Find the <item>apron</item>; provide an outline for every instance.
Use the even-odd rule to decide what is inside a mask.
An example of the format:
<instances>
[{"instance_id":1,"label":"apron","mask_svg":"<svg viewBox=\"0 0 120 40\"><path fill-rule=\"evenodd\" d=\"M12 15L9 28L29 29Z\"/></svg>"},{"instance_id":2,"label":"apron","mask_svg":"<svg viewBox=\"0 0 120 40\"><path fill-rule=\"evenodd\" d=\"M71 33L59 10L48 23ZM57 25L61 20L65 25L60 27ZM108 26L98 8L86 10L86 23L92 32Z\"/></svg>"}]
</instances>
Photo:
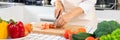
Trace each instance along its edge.
<instances>
[{"instance_id":1,"label":"apron","mask_svg":"<svg viewBox=\"0 0 120 40\"><path fill-rule=\"evenodd\" d=\"M97 21L95 12L95 8L91 9L90 10L88 13L85 13L79 16L80 17L73 18L70 22L66 23L70 25L75 25L84 26L87 30L88 33L90 29L91 30L92 28L95 29L97 25ZM79 7L79 4L84 0L76 0L78 1L72 0L62 0L63 5L65 9L66 10L62 13L65 14L67 12L68 12L72 9L76 7ZM89 32L91 33L93 32Z\"/></svg>"}]
</instances>

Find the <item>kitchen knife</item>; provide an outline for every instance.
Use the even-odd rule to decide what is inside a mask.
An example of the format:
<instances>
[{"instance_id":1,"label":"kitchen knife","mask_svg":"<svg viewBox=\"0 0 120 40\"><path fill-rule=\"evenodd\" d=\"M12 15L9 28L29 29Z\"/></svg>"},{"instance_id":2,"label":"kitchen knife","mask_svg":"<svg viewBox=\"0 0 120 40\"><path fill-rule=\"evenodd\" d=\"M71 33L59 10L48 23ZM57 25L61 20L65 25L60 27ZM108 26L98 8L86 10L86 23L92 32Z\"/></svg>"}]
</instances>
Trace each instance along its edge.
<instances>
[{"instance_id":1,"label":"kitchen knife","mask_svg":"<svg viewBox=\"0 0 120 40\"><path fill-rule=\"evenodd\" d=\"M56 28L57 28L57 27L55 23L58 18L59 18L60 14L60 13L59 11L58 15L55 20L53 24Z\"/></svg>"},{"instance_id":2,"label":"kitchen knife","mask_svg":"<svg viewBox=\"0 0 120 40\"><path fill-rule=\"evenodd\" d=\"M52 22L55 22L55 19L53 18L40 18L40 21Z\"/></svg>"}]
</instances>

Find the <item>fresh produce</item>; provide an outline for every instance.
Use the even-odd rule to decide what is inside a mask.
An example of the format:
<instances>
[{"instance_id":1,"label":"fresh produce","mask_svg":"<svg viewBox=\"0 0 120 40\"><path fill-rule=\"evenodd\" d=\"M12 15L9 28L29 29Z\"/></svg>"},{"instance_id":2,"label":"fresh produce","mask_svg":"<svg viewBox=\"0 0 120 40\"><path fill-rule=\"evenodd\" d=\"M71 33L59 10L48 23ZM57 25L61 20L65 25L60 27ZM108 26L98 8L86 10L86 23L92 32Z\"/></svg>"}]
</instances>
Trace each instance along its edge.
<instances>
[{"instance_id":1,"label":"fresh produce","mask_svg":"<svg viewBox=\"0 0 120 40\"><path fill-rule=\"evenodd\" d=\"M4 20L3 21L0 17L0 39L6 39L8 36L8 32L7 27L8 23Z\"/></svg>"},{"instance_id":2,"label":"fresh produce","mask_svg":"<svg viewBox=\"0 0 120 40\"><path fill-rule=\"evenodd\" d=\"M74 33L75 34L76 34L80 32L86 32L86 29L83 27L81 27L77 29Z\"/></svg>"},{"instance_id":3,"label":"fresh produce","mask_svg":"<svg viewBox=\"0 0 120 40\"><path fill-rule=\"evenodd\" d=\"M95 40L95 38L91 36L89 37L88 37L84 40Z\"/></svg>"},{"instance_id":4,"label":"fresh produce","mask_svg":"<svg viewBox=\"0 0 120 40\"><path fill-rule=\"evenodd\" d=\"M118 28L120 28L120 24L118 22L114 21L103 21L100 23L98 23L97 28L94 33L95 37L99 37L98 38L102 36L103 35L111 34L112 32L113 31Z\"/></svg>"},{"instance_id":5,"label":"fresh produce","mask_svg":"<svg viewBox=\"0 0 120 40\"><path fill-rule=\"evenodd\" d=\"M113 34L111 35L120 36L120 29L117 29L111 33Z\"/></svg>"},{"instance_id":6,"label":"fresh produce","mask_svg":"<svg viewBox=\"0 0 120 40\"><path fill-rule=\"evenodd\" d=\"M40 27L42 30L51 28L55 28L53 24L47 23L45 23L40 26Z\"/></svg>"},{"instance_id":7,"label":"fresh produce","mask_svg":"<svg viewBox=\"0 0 120 40\"><path fill-rule=\"evenodd\" d=\"M46 22L44 25L43 23L40 27L42 30L47 29L49 29L49 26Z\"/></svg>"},{"instance_id":8,"label":"fresh produce","mask_svg":"<svg viewBox=\"0 0 120 40\"><path fill-rule=\"evenodd\" d=\"M8 29L10 37L13 38L18 38L26 36L25 35L24 31L25 32L24 24L20 21L16 22L15 22L11 19L8 25Z\"/></svg>"},{"instance_id":9,"label":"fresh produce","mask_svg":"<svg viewBox=\"0 0 120 40\"><path fill-rule=\"evenodd\" d=\"M100 40L120 40L120 29L116 29L116 30L111 33L113 34L110 34L104 35L100 37Z\"/></svg>"},{"instance_id":10,"label":"fresh produce","mask_svg":"<svg viewBox=\"0 0 120 40\"><path fill-rule=\"evenodd\" d=\"M72 36L70 35L74 34L77 34L81 32L87 33L86 32L86 31L84 27L81 27L79 28L75 31L74 32L69 29L65 30L65 33L64 31L63 36L67 39L71 39L72 40Z\"/></svg>"},{"instance_id":11,"label":"fresh produce","mask_svg":"<svg viewBox=\"0 0 120 40\"><path fill-rule=\"evenodd\" d=\"M19 36L21 37L24 37L25 36L24 32L25 32L24 24L20 21L19 20L16 24L19 28L19 34L20 32Z\"/></svg>"},{"instance_id":12,"label":"fresh produce","mask_svg":"<svg viewBox=\"0 0 120 40\"><path fill-rule=\"evenodd\" d=\"M25 23L24 27L27 28L28 31L31 32L33 28L32 29L32 24L28 24L30 23L26 24Z\"/></svg>"},{"instance_id":13,"label":"fresh produce","mask_svg":"<svg viewBox=\"0 0 120 40\"><path fill-rule=\"evenodd\" d=\"M72 40L85 40L87 37L92 36L92 35L88 33L81 32L77 34L72 34Z\"/></svg>"},{"instance_id":14,"label":"fresh produce","mask_svg":"<svg viewBox=\"0 0 120 40\"><path fill-rule=\"evenodd\" d=\"M27 29L26 27L25 29L25 33L24 31L25 35L25 36L29 34L30 33Z\"/></svg>"},{"instance_id":15,"label":"fresh produce","mask_svg":"<svg viewBox=\"0 0 120 40\"><path fill-rule=\"evenodd\" d=\"M25 31L25 35L27 35L31 32L33 28L32 29L32 24L28 23L24 25Z\"/></svg>"},{"instance_id":16,"label":"fresh produce","mask_svg":"<svg viewBox=\"0 0 120 40\"><path fill-rule=\"evenodd\" d=\"M74 39L72 37L75 33L75 35L79 35L80 32L80 34L85 33L86 33L86 31L84 27L81 27L79 28L75 31L73 31L69 29L65 30L63 34L64 38L71 40ZM81 33L81 32L82 32L83 33Z\"/></svg>"},{"instance_id":17,"label":"fresh produce","mask_svg":"<svg viewBox=\"0 0 120 40\"><path fill-rule=\"evenodd\" d=\"M73 34L71 30L67 29L69 30L65 30L65 33L64 31L63 36L67 39L71 38L72 33Z\"/></svg>"},{"instance_id":18,"label":"fresh produce","mask_svg":"<svg viewBox=\"0 0 120 40\"><path fill-rule=\"evenodd\" d=\"M52 24L49 24L49 28L54 28L56 27Z\"/></svg>"}]
</instances>

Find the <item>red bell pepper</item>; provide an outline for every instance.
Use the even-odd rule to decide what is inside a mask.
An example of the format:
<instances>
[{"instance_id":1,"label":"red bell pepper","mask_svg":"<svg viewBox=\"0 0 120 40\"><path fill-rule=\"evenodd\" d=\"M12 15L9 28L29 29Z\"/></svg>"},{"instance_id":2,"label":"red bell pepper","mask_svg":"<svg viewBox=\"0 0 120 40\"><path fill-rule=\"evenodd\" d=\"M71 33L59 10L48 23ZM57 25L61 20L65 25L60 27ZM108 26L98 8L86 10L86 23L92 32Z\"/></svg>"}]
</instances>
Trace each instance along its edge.
<instances>
[{"instance_id":1,"label":"red bell pepper","mask_svg":"<svg viewBox=\"0 0 120 40\"><path fill-rule=\"evenodd\" d=\"M20 32L19 37L24 37L25 35L25 31L24 24L20 21L16 23L16 26L20 27L18 28L19 30L19 34Z\"/></svg>"},{"instance_id":2,"label":"red bell pepper","mask_svg":"<svg viewBox=\"0 0 120 40\"><path fill-rule=\"evenodd\" d=\"M8 29L9 35L11 38L17 38L24 37L25 34L24 33L25 31L23 23L21 21L17 22L15 22L12 20L11 20L8 25Z\"/></svg>"}]
</instances>

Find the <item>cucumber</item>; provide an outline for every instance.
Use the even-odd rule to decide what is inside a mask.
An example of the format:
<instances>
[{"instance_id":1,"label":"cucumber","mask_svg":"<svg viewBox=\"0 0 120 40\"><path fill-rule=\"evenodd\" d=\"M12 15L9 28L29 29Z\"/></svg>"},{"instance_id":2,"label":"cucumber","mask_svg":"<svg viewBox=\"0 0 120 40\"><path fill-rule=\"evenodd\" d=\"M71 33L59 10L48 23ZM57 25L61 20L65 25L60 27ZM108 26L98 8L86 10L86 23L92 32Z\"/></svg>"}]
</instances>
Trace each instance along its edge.
<instances>
[{"instance_id":1,"label":"cucumber","mask_svg":"<svg viewBox=\"0 0 120 40\"><path fill-rule=\"evenodd\" d=\"M77 34L72 34L72 40L84 40L88 37L92 35L88 33L83 33L81 32Z\"/></svg>"}]
</instances>

